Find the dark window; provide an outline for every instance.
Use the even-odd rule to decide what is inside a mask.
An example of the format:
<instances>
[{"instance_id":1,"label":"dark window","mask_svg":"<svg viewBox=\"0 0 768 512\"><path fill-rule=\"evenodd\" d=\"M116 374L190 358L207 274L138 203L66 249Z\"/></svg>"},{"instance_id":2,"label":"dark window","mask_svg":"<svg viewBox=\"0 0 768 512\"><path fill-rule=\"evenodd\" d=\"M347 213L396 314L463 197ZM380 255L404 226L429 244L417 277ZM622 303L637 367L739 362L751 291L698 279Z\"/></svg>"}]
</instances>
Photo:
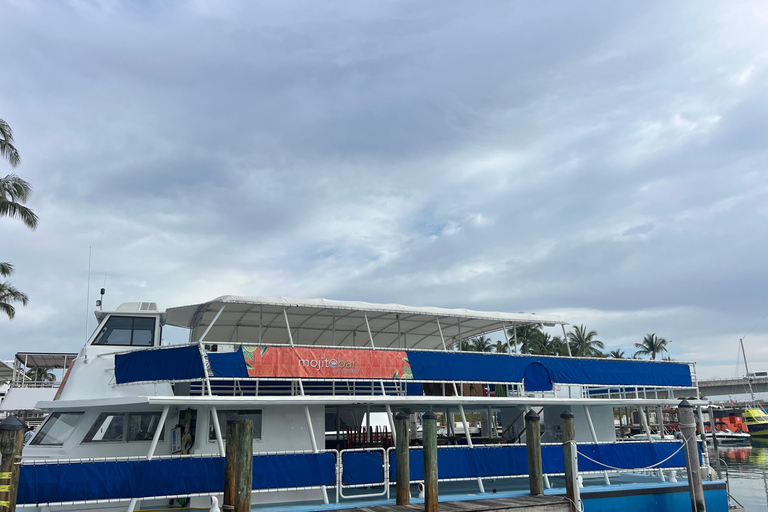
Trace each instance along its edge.
<instances>
[{"instance_id":1,"label":"dark window","mask_svg":"<svg viewBox=\"0 0 768 512\"><path fill-rule=\"evenodd\" d=\"M101 413L82 442L91 443L89 442L151 441L159 425L160 413ZM161 430L160 441L164 437Z\"/></svg>"},{"instance_id":2,"label":"dark window","mask_svg":"<svg viewBox=\"0 0 768 512\"><path fill-rule=\"evenodd\" d=\"M77 412L73 413L52 413L30 443L37 445L61 445L68 439L83 416L83 412Z\"/></svg>"},{"instance_id":3,"label":"dark window","mask_svg":"<svg viewBox=\"0 0 768 512\"><path fill-rule=\"evenodd\" d=\"M93 343L95 345L130 346L152 346L154 337L155 319L143 317L130 317L112 316L107 321Z\"/></svg>"}]
</instances>

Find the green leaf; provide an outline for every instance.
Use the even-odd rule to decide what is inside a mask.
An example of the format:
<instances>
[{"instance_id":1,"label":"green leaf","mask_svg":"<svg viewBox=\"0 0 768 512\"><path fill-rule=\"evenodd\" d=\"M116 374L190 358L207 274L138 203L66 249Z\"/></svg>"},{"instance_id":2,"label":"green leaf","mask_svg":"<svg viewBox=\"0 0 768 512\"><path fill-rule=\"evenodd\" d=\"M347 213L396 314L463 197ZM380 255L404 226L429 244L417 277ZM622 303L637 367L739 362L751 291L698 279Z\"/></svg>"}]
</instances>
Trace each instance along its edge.
<instances>
[{"instance_id":1,"label":"green leaf","mask_svg":"<svg viewBox=\"0 0 768 512\"><path fill-rule=\"evenodd\" d=\"M243 351L245 360L253 359L254 352L253 351L254 347L243 346Z\"/></svg>"},{"instance_id":2,"label":"green leaf","mask_svg":"<svg viewBox=\"0 0 768 512\"><path fill-rule=\"evenodd\" d=\"M398 370L395 370L393 377L393 379L398 379L399 377Z\"/></svg>"},{"instance_id":3,"label":"green leaf","mask_svg":"<svg viewBox=\"0 0 768 512\"><path fill-rule=\"evenodd\" d=\"M266 352L268 348L267 346L262 346L260 350L260 355L263 357Z\"/></svg>"},{"instance_id":4,"label":"green leaf","mask_svg":"<svg viewBox=\"0 0 768 512\"><path fill-rule=\"evenodd\" d=\"M409 361L407 356L401 359L407 364L409 364Z\"/></svg>"}]
</instances>

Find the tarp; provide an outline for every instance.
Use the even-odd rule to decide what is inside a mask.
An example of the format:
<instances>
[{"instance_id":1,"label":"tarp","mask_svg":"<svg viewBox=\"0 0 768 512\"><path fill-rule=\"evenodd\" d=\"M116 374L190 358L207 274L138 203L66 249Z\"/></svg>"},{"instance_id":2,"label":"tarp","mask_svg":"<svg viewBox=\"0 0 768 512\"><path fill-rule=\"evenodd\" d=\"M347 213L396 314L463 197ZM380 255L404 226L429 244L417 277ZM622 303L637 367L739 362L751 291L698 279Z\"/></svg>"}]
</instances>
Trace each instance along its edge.
<instances>
[{"instance_id":1,"label":"tarp","mask_svg":"<svg viewBox=\"0 0 768 512\"><path fill-rule=\"evenodd\" d=\"M32 465L22 465L21 469L17 499L18 504L37 504L108 499L135 498L223 492L224 478L224 457L194 457L131 461L84 462ZM334 454L329 451L315 454L258 455L253 458L253 489L270 489L334 485L336 476Z\"/></svg>"},{"instance_id":2,"label":"tarp","mask_svg":"<svg viewBox=\"0 0 768 512\"><path fill-rule=\"evenodd\" d=\"M209 352L207 356L214 376L220 377L244 378L248 377L248 372L245 361L242 347L234 352L225 352L219 353L213 352Z\"/></svg>"},{"instance_id":3,"label":"tarp","mask_svg":"<svg viewBox=\"0 0 768 512\"><path fill-rule=\"evenodd\" d=\"M481 446L470 448L438 447L438 479L465 479L481 477L519 476L528 475L527 450L525 445L518 446ZM623 469L641 469L660 463L656 468L685 467L685 457L681 442L625 442L612 444L579 444L577 449L579 453L578 464L579 471L595 471L610 470L608 466ZM543 473L563 473L564 469L563 448L559 445L543 445L542 450ZM410 476L412 481L424 480L422 450L412 450L409 458ZM396 449L390 452L390 481L396 481Z\"/></svg>"},{"instance_id":4,"label":"tarp","mask_svg":"<svg viewBox=\"0 0 768 512\"><path fill-rule=\"evenodd\" d=\"M429 351L398 351L359 349L327 349L321 348L249 346L232 353L209 353L209 359L214 376L235 378L252 377L317 378L444 381L523 383L528 391L552 390L553 384L573 384L619 386L665 386L688 387L692 385L689 365L685 363L606 359L595 359ZM204 377L204 368L197 346L140 351L116 355L116 372L117 384L130 382L198 379Z\"/></svg>"},{"instance_id":5,"label":"tarp","mask_svg":"<svg viewBox=\"0 0 768 512\"><path fill-rule=\"evenodd\" d=\"M138 350L127 353L115 355L115 375L117 384L148 381L164 381L202 379L206 375L199 347L195 345L177 347L149 350Z\"/></svg>"},{"instance_id":6,"label":"tarp","mask_svg":"<svg viewBox=\"0 0 768 512\"><path fill-rule=\"evenodd\" d=\"M358 452L346 452L342 454L342 464L343 468L342 477L342 483L345 485L368 484L376 484L384 482L383 457L384 455L382 451L362 451Z\"/></svg>"},{"instance_id":7,"label":"tarp","mask_svg":"<svg viewBox=\"0 0 768 512\"><path fill-rule=\"evenodd\" d=\"M645 385L690 387L692 383L688 363L606 359L592 359L527 356L451 352L409 351L408 356L414 380L453 380L471 382L522 382L526 373L534 378L533 388L552 389L546 385L546 376L552 383L565 384L609 385Z\"/></svg>"}]
</instances>

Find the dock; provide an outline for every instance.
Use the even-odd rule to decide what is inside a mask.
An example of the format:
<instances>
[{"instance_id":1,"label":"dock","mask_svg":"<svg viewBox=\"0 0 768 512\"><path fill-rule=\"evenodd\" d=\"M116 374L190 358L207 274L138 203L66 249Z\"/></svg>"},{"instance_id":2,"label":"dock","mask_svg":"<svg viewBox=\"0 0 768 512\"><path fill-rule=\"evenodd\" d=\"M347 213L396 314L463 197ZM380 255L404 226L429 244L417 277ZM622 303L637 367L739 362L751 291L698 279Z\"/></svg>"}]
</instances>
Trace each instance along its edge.
<instances>
[{"instance_id":1,"label":"dock","mask_svg":"<svg viewBox=\"0 0 768 512\"><path fill-rule=\"evenodd\" d=\"M439 512L520 512L524 511L539 512L570 512L568 500L562 496L521 496L519 497L495 498L472 500L448 501L439 503ZM424 512L424 503L398 506L394 505L368 506L353 508L341 509L342 512Z\"/></svg>"}]
</instances>

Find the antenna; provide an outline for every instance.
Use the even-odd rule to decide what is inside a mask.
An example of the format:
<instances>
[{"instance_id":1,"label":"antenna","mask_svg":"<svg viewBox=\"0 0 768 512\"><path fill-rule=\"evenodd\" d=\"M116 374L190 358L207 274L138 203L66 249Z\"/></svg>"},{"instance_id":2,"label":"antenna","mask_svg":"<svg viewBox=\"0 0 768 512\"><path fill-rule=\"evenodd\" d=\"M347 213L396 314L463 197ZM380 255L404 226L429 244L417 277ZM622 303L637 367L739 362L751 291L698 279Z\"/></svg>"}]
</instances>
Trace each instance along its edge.
<instances>
[{"instance_id":1,"label":"antenna","mask_svg":"<svg viewBox=\"0 0 768 512\"><path fill-rule=\"evenodd\" d=\"M87 285L86 313L85 334L85 339L88 340L89 330L88 326L89 320L88 310L90 306L90 288L91 266L91 260L92 248L93 247L89 246L88 270Z\"/></svg>"}]
</instances>

